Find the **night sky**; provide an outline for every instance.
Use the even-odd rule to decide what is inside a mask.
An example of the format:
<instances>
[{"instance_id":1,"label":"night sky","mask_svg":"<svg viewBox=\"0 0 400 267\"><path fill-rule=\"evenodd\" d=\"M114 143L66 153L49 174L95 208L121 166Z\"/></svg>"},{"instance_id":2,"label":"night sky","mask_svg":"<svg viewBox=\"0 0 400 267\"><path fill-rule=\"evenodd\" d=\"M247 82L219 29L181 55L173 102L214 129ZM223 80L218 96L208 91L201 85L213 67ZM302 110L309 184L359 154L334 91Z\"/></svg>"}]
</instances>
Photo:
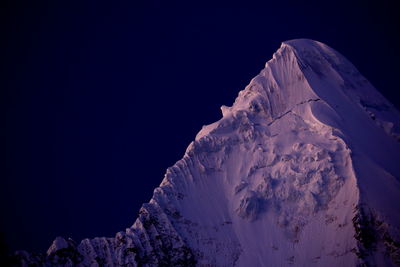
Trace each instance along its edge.
<instances>
[{"instance_id":1,"label":"night sky","mask_svg":"<svg viewBox=\"0 0 400 267\"><path fill-rule=\"evenodd\" d=\"M273 1L244 6L240 5L186 6L169 3L163 5L145 1L15 1L1 1L1 85L1 133L0 240L9 250L22 249L33 251L44 251L56 236L71 237L78 241L85 237L110 236L132 225L142 204L150 199L154 188L160 184L166 169L182 157L186 148L203 125L214 122L221 117L220 106L232 104L236 96L263 67L284 40L298 38L308 38L322 41L342 53L393 103L400 107L399 87L400 11L388 2L364 3L369 1L325 1L304 3L300 1Z\"/></svg>"}]
</instances>

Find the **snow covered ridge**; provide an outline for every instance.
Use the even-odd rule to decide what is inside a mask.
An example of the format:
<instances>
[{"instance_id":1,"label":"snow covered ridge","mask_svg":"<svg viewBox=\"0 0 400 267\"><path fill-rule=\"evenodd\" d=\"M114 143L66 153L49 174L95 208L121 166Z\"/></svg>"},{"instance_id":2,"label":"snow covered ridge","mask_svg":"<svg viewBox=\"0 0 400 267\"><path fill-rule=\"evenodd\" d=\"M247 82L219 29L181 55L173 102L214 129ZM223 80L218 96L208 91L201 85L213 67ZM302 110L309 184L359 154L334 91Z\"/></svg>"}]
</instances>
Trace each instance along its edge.
<instances>
[{"instance_id":1,"label":"snow covered ridge","mask_svg":"<svg viewBox=\"0 0 400 267\"><path fill-rule=\"evenodd\" d=\"M160 186L156 189L150 202L143 205L134 224L112 238L86 239L78 243L57 237L45 255L38 255L18 251L13 259L16 265L59 266L400 266L400 142L400 113L338 52L317 41L299 39L284 42L265 67L239 95L231 107L222 106L222 119L203 128L189 146L183 158L168 169Z\"/></svg>"}]
</instances>

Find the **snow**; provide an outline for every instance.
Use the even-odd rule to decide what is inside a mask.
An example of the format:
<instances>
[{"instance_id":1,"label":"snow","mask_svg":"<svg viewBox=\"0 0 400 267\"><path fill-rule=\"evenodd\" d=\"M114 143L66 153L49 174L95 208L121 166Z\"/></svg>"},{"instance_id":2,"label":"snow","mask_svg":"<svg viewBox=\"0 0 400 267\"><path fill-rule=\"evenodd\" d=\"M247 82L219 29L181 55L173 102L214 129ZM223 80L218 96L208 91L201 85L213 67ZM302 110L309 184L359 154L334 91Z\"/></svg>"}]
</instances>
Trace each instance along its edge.
<instances>
[{"instance_id":1,"label":"snow","mask_svg":"<svg viewBox=\"0 0 400 267\"><path fill-rule=\"evenodd\" d=\"M82 257L72 263L83 265L106 263L111 266L127 264L149 266L167 265L172 266L289 266L355 266L362 264L393 266L400 261L400 211L398 205L400 198L400 168L398 162L400 155L400 114L341 54L320 42L304 39L285 41L265 67L238 96L232 107L221 106L222 117L219 121L203 127L186 151L184 158L168 169L160 186L156 188L150 203L144 204L133 226L109 239L101 238L83 240L74 250ZM58 251L68 246L64 239L56 239L43 262L60 264L60 255L54 258ZM20 253L25 262L37 262L37 258Z\"/></svg>"}]
</instances>

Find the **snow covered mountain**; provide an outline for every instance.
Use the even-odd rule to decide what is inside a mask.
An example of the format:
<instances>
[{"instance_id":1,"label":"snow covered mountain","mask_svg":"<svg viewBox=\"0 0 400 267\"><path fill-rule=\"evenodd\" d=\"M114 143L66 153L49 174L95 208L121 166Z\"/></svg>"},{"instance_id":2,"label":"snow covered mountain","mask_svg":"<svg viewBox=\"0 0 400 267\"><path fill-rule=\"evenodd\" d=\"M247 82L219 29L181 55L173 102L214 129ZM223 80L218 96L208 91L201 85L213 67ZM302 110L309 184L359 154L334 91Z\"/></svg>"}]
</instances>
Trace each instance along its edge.
<instances>
[{"instance_id":1,"label":"snow covered mountain","mask_svg":"<svg viewBox=\"0 0 400 267\"><path fill-rule=\"evenodd\" d=\"M306 38L284 42L265 67L238 96L232 107L222 106L222 117L219 121L203 127L189 147L182 159L169 169L149 203L143 205L134 225L112 238L86 239L78 243L58 237L44 255L35 255L18 251L15 258L21 265L36 264L44 266L288 266L400 266L400 114L356 69L348 60L327 45Z\"/></svg>"}]
</instances>

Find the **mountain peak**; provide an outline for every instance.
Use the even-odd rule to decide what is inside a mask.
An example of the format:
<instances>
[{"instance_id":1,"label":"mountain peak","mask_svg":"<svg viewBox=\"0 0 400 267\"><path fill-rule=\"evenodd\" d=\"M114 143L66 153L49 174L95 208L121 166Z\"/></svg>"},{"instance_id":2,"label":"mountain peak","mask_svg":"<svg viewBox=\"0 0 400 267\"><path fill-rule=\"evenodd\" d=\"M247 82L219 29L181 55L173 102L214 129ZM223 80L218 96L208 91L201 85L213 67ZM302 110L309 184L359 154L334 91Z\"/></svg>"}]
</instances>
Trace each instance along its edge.
<instances>
[{"instance_id":1,"label":"mountain peak","mask_svg":"<svg viewBox=\"0 0 400 267\"><path fill-rule=\"evenodd\" d=\"M308 46L318 44L323 44L320 42L315 40L304 38L299 38L297 39L293 39L281 42L283 43L281 44L285 44L295 46Z\"/></svg>"},{"instance_id":2,"label":"mountain peak","mask_svg":"<svg viewBox=\"0 0 400 267\"><path fill-rule=\"evenodd\" d=\"M321 42L315 40L303 38L298 38L300 39L295 39L289 40L282 42L281 48L283 46L288 46L293 48L294 49L299 50L303 50L319 48L330 50L334 51L334 50L325 44Z\"/></svg>"},{"instance_id":3,"label":"mountain peak","mask_svg":"<svg viewBox=\"0 0 400 267\"><path fill-rule=\"evenodd\" d=\"M17 255L23 264L61 265L156 266L284 266L288 265L307 266L356 266L366 264L381 266L393 266L400 262L400 212L398 207L400 191L400 170L397 160L400 156L399 130L400 114L342 55L322 43L306 39L285 41L265 67L240 93L231 107L221 106L222 116L220 120L204 127L189 146L183 158L167 170L164 179L156 189L150 202L143 205L134 224L112 238L85 239L77 246L70 240L56 239L46 257L21 252Z\"/></svg>"}]
</instances>

